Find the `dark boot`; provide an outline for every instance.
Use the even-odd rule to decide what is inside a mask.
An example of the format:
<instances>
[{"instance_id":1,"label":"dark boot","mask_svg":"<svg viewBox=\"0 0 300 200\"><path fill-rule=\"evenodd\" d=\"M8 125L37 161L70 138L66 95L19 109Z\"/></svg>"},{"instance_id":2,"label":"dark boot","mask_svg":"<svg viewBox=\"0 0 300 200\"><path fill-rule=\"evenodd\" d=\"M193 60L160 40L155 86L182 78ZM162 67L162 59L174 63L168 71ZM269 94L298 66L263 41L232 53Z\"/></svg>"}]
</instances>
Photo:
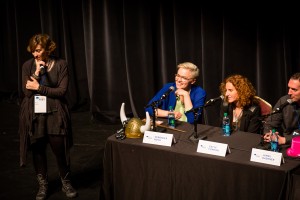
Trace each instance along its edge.
<instances>
[{"instance_id":1,"label":"dark boot","mask_svg":"<svg viewBox=\"0 0 300 200\"><path fill-rule=\"evenodd\" d=\"M39 175L38 173L37 178L39 185L39 190L36 196L36 200L45 200L47 196L48 184L47 178L48 177L44 178L43 177L40 173Z\"/></svg>"},{"instance_id":2,"label":"dark boot","mask_svg":"<svg viewBox=\"0 0 300 200\"><path fill-rule=\"evenodd\" d=\"M69 198L73 198L77 196L77 191L72 187L71 182L69 177L69 173L68 172L64 178L61 178L62 184L62 191L65 192L67 197Z\"/></svg>"}]
</instances>

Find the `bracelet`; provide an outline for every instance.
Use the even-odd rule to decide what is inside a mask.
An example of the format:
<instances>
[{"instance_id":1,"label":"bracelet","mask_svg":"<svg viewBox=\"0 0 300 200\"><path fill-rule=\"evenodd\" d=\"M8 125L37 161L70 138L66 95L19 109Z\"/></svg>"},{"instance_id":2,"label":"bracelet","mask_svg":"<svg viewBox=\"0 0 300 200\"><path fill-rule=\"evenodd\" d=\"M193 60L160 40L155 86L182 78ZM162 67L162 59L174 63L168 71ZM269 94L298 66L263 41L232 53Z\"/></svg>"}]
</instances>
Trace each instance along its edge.
<instances>
[{"instance_id":1,"label":"bracelet","mask_svg":"<svg viewBox=\"0 0 300 200\"><path fill-rule=\"evenodd\" d=\"M41 86L40 84L37 90L39 92L41 92Z\"/></svg>"},{"instance_id":2,"label":"bracelet","mask_svg":"<svg viewBox=\"0 0 300 200\"><path fill-rule=\"evenodd\" d=\"M32 76L34 78L37 80L39 80L41 78L38 76L34 74L36 73L33 73Z\"/></svg>"}]
</instances>

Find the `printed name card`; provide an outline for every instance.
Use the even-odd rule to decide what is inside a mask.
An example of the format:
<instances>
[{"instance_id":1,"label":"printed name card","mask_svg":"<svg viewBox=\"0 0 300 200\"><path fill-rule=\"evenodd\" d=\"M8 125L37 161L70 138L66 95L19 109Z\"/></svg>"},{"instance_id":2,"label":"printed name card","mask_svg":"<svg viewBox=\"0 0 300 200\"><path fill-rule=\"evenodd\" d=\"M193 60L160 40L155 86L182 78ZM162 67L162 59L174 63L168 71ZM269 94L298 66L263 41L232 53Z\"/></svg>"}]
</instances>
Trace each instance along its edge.
<instances>
[{"instance_id":1,"label":"printed name card","mask_svg":"<svg viewBox=\"0 0 300 200\"><path fill-rule=\"evenodd\" d=\"M143 139L143 143L158 145L165 146L171 146L172 144L173 138L173 134L163 133L151 131L145 131Z\"/></svg>"},{"instance_id":2,"label":"printed name card","mask_svg":"<svg viewBox=\"0 0 300 200\"><path fill-rule=\"evenodd\" d=\"M197 152L202 153L214 155L219 156L225 157L227 152L231 153L230 152L230 148L229 150L228 144L221 143L208 141L204 140L199 140L197 150Z\"/></svg>"},{"instance_id":3,"label":"printed name card","mask_svg":"<svg viewBox=\"0 0 300 200\"><path fill-rule=\"evenodd\" d=\"M284 160L282 154L282 153L265 150L258 149L254 148L252 148L251 156L250 161L256 162L273 165L280 166L282 161L284 164Z\"/></svg>"},{"instance_id":4,"label":"printed name card","mask_svg":"<svg viewBox=\"0 0 300 200\"><path fill-rule=\"evenodd\" d=\"M46 113L47 111L47 97L45 96L36 95L35 97L34 95L34 112L37 113Z\"/></svg>"}]
</instances>

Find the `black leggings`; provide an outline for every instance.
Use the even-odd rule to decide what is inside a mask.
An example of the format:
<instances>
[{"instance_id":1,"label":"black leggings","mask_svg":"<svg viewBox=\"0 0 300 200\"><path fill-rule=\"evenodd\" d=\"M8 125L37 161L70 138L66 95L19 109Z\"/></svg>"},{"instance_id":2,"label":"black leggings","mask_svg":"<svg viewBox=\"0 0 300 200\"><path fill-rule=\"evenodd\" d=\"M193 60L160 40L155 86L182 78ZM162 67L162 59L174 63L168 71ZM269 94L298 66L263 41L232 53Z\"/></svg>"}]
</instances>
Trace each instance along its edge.
<instances>
[{"instance_id":1,"label":"black leggings","mask_svg":"<svg viewBox=\"0 0 300 200\"><path fill-rule=\"evenodd\" d=\"M42 174L43 178L47 176L47 145L49 141L49 143L54 154L55 155L59 171L61 177L64 178L70 170L65 152L64 136L48 135L47 138L38 139L37 142L32 145L33 161L34 167L37 175L38 174Z\"/></svg>"}]
</instances>

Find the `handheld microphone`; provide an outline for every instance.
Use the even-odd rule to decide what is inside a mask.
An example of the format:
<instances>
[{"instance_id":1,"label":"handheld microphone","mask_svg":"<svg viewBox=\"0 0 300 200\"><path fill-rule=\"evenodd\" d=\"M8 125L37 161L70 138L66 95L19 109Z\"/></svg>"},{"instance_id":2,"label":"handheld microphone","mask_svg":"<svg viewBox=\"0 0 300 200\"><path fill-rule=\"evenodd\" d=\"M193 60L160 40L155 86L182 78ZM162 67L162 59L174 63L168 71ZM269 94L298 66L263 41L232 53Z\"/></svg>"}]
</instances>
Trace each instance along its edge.
<instances>
[{"instance_id":1,"label":"handheld microphone","mask_svg":"<svg viewBox=\"0 0 300 200\"><path fill-rule=\"evenodd\" d=\"M45 69L44 65L40 65L40 73L43 74L45 73Z\"/></svg>"},{"instance_id":2,"label":"handheld microphone","mask_svg":"<svg viewBox=\"0 0 300 200\"><path fill-rule=\"evenodd\" d=\"M272 111L272 114L274 114L282 111L283 108L288 105L293 103L293 100L291 99L287 99L286 102L281 105L277 108Z\"/></svg>"},{"instance_id":3,"label":"handheld microphone","mask_svg":"<svg viewBox=\"0 0 300 200\"><path fill-rule=\"evenodd\" d=\"M221 94L219 97L208 100L205 104L205 106L206 106L210 105L219 100L223 100L224 98L223 94L222 96Z\"/></svg>"},{"instance_id":4,"label":"handheld microphone","mask_svg":"<svg viewBox=\"0 0 300 200\"><path fill-rule=\"evenodd\" d=\"M174 92L175 87L174 89L174 86L170 86L168 90L161 96L161 100L166 98L173 90Z\"/></svg>"}]
</instances>

